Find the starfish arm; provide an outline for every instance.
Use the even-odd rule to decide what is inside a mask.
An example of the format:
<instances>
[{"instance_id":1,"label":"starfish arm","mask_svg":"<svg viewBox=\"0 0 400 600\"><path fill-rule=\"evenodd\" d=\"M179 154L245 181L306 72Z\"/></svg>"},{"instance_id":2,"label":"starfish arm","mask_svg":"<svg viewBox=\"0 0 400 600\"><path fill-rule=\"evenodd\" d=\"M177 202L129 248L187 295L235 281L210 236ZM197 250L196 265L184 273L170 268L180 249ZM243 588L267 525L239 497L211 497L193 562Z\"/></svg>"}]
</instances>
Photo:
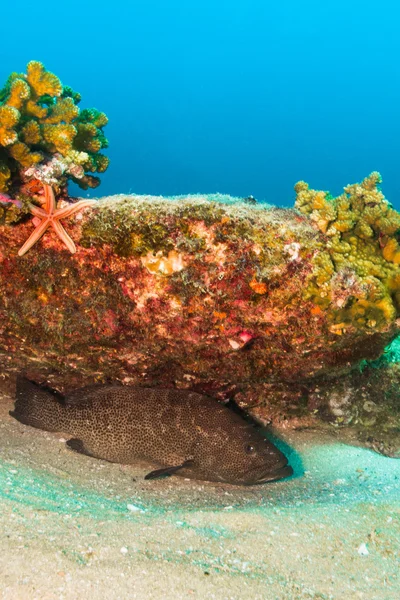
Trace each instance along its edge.
<instances>
[{"instance_id":1,"label":"starfish arm","mask_svg":"<svg viewBox=\"0 0 400 600\"><path fill-rule=\"evenodd\" d=\"M91 206L96 203L96 201L88 200L84 200L75 203L63 208L57 210L54 214L54 218L58 220L61 219L66 218L82 210L87 207Z\"/></svg>"},{"instance_id":2,"label":"starfish arm","mask_svg":"<svg viewBox=\"0 0 400 600\"><path fill-rule=\"evenodd\" d=\"M54 192L51 186L47 184L44 184L45 202L45 208L46 212L50 214L54 213L54 212L56 208L56 204Z\"/></svg>"},{"instance_id":3,"label":"starfish arm","mask_svg":"<svg viewBox=\"0 0 400 600\"><path fill-rule=\"evenodd\" d=\"M97 203L93 200L82 200L57 210L54 192L51 186L44 184L44 191L45 201L43 207L36 206L30 203L29 208L30 212L37 218L41 219L41 222L17 253L20 256L24 255L40 238L49 226L51 224L58 236L72 254L76 252L76 248L74 243L65 230L60 222L60 219L66 218L90 206Z\"/></svg>"},{"instance_id":4,"label":"starfish arm","mask_svg":"<svg viewBox=\"0 0 400 600\"><path fill-rule=\"evenodd\" d=\"M32 214L37 217L42 218L40 219L46 218L48 217L48 213L44 210L43 209L32 204L29 204L29 209L31 213Z\"/></svg>"},{"instance_id":5,"label":"starfish arm","mask_svg":"<svg viewBox=\"0 0 400 600\"><path fill-rule=\"evenodd\" d=\"M72 254L76 252L76 247L73 241L59 222L55 220L53 220L51 224L58 236Z\"/></svg>"},{"instance_id":6,"label":"starfish arm","mask_svg":"<svg viewBox=\"0 0 400 600\"><path fill-rule=\"evenodd\" d=\"M47 219L42 221L42 223L34 230L30 236L19 250L18 253L19 256L23 256L42 236L45 232L49 225L49 220Z\"/></svg>"}]
</instances>

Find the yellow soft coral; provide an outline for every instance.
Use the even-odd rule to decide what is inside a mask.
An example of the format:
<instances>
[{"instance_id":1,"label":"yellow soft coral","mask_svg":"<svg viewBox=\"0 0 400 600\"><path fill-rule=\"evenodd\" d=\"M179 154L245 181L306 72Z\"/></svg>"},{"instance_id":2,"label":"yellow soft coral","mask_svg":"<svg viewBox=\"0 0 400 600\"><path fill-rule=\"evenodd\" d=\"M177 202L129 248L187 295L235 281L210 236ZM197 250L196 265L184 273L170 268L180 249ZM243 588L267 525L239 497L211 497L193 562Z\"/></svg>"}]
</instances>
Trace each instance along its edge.
<instances>
[{"instance_id":1,"label":"yellow soft coral","mask_svg":"<svg viewBox=\"0 0 400 600\"><path fill-rule=\"evenodd\" d=\"M385 259L388 261L396 264L400 264L400 248L399 244L395 238L390 238L387 243L383 248L382 253Z\"/></svg>"},{"instance_id":2,"label":"yellow soft coral","mask_svg":"<svg viewBox=\"0 0 400 600\"><path fill-rule=\"evenodd\" d=\"M107 116L96 109L79 110L80 95L67 86L63 86L58 78L37 61L31 61L28 65L26 74L12 73L0 93L0 164L3 165L0 177L0 192L9 191L16 195L20 189L23 194L29 177L66 189L67 180L71 179L84 189L98 186L101 180L88 173L103 172L108 168L108 158L100 154L100 150L109 144L102 130L107 123Z\"/></svg>"},{"instance_id":3,"label":"yellow soft coral","mask_svg":"<svg viewBox=\"0 0 400 600\"><path fill-rule=\"evenodd\" d=\"M45 124L42 129L43 133L43 138L48 145L51 151L55 151L59 152L63 155L65 155L72 149L72 145L76 132L76 128L70 124L63 124L51 125Z\"/></svg>"},{"instance_id":4,"label":"yellow soft coral","mask_svg":"<svg viewBox=\"0 0 400 600\"><path fill-rule=\"evenodd\" d=\"M20 118L20 114L18 110L11 106L3 105L5 106L0 106L0 146L7 146L14 143L18 138L17 132L14 129L18 122Z\"/></svg>"},{"instance_id":5,"label":"yellow soft coral","mask_svg":"<svg viewBox=\"0 0 400 600\"><path fill-rule=\"evenodd\" d=\"M13 158L20 164L25 167L29 167L36 164L42 160L43 156L40 152L31 152L28 146L22 142L17 142L10 147L10 153Z\"/></svg>"},{"instance_id":6,"label":"yellow soft coral","mask_svg":"<svg viewBox=\"0 0 400 600\"><path fill-rule=\"evenodd\" d=\"M56 102L52 107L51 112L44 118L44 122L48 124L57 124L62 122L66 123L70 123L78 116L79 112L79 107L75 105L72 98L66 97L68 98L58 98Z\"/></svg>"},{"instance_id":7,"label":"yellow soft coral","mask_svg":"<svg viewBox=\"0 0 400 600\"><path fill-rule=\"evenodd\" d=\"M48 112L48 108L44 106L42 106L35 100L30 100L26 103L25 110L28 116L36 118L40 120L44 119L47 116Z\"/></svg>"},{"instance_id":8,"label":"yellow soft coral","mask_svg":"<svg viewBox=\"0 0 400 600\"><path fill-rule=\"evenodd\" d=\"M92 123L78 123L77 126L76 143L77 147L85 151L94 152L92 153L98 152L101 148L101 140L97 138L97 130L96 126Z\"/></svg>"},{"instance_id":9,"label":"yellow soft coral","mask_svg":"<svg viewBox=\"0 0 400 600\"><path fill-rule=\"evenodd\" d=\"M26 144L32 145L33 144L38 144L42 139L40 128L39 124L35 120L30 120L22 127L20 136Z\"/></svg>"},{"instance_id":10,"label":"yellow soft coral","mask_svg":"<svg viewBox=\"0 0 400 600\"><path fill-rule=\"evenodd\" d=\"M295 189L297 193L296 204L296 208L302 213L310 215L310 217L316 224L318 228L324 233L326 233L330 223L336 219L337 215L337 211L335 206L327 200L327 193L320 191L310 190L308 184L302 181L296 184Z\"/></svg>"},{"instance_id":11,"label":"yellow soft coral","mask_svg":"<svg viewBox=\"0 0 400 600\"><path fill-rule=\"evenodd\" d=\"M1 162L0 163L0 192L3 191L7 191L8 187L8 184L11 174L9 169L8 166Z\"/></svg>"},{"instance_id":12,"label":"yellow soft coral","mask_svg":"<svg viewBox=\"0 0 400 600\"><path fill-rule=\"evenodd\" d=\"M109 165L109 159L107 156L100 154L96 154L94 158L95 165L95 169L98 173L102 173L105 172Z\"/></svg>"},{"instance_id":13,"label":"yellow soft coral","mask_svg":"<svg viewBox=\"0 0 400 600\"><path fill-rule=\"evenodd\" d=\"M36 97L47 95L52 96L60 96L62 92L62 86L61 82L57 76L50 72L46 71L42 63L38 61L30 61L27 66L27 80Z\"/></svg>"},{"instance_id":14,"label":"yellow soft coral","mask_svg":"<svg viewBox=\"0 0 400 600\"><path fill-rule=\"evenodd\" d=\"M327 243L310 259L313 269L305 293L305 298L311 298L320 306L325 308L331 303L337 306L336 323L350 323L356 326L375 324L383 326L393 320L400 309L400 246L396 235L400 230L400 215L391 206L377 186L382 182L379 173L375 172L358 184L348 185L340 197L332 198L328 193L313 190L304 182L299 182L295 187L297 194L295 206L299 212L308 215L315 225L327 238Z\"/></svg>"},{"instance_id":15,"label":"yellow soft coral","mask_svg":"<svg viewBox=\"0 0 400 600\"><path fill-rule=\"evenodd\" d=\"M15 108L20 110L26 100L30 99L30 89L28 85L22 78L18 78L13 81L11 85L10 93L9 97L7 101L7 105Z\"/></svg>"}]
</instances>

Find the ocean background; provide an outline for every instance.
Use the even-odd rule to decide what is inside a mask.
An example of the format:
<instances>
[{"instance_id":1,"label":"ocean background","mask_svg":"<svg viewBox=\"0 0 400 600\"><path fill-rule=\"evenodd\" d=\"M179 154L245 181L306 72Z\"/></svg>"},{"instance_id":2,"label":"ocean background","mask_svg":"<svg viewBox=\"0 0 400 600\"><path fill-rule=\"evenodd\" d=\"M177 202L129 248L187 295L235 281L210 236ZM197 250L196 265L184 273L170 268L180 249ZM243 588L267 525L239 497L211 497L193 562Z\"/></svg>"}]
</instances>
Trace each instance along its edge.
<instances>
[{"instance_id":1,"label":"ocean background","mask_svg":"<svg viewBox=\"0 0 400 600\"><path fill-rule=\"evenodd\" d=\"M253 195L259 200L286 206L293 205L293 185L302 178L313 187L339 194L346 184L359 181L375 169L383 175L383 193L400 210L399 144L400 136L400 3L388 0L377 3L370 0L275 0L140 0L104 2L82 1L43 3L2 1L1 8L0 86L12 71L25 72L27 61L37 59L82 95L81 108L94 106L108 115L110 124L104 129L110 143L108 154L113 162L102 178L102 185L90 194L95 196L126 192L166 195L221 192L239 196Z\"/></svg>"}]
</instances>

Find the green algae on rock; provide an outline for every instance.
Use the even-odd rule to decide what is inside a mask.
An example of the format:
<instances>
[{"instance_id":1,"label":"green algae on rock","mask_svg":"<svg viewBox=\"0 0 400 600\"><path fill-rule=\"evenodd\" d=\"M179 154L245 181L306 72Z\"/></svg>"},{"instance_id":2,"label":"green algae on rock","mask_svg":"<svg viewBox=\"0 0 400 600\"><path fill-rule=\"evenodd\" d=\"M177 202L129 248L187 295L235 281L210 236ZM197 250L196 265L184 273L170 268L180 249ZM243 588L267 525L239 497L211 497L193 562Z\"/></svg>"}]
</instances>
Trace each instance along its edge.
<instances>
[{"instance_id":1,"label":"green algae on rock","mask_svg":"<svg viewBox=\"0 0 400 600\"><path fill-rule=\"evenodd\" d=\"M347 187L344 195L333 201L325 193L310 191L305 183L297 184L297 210L250 204L227 196L190 196L170 198L126 195L107 197L68 224L79 250L72 256L63 250L57 239L48 233L23 259L16 252L31 231L31 224L22 220L15 225L0 223L0 346L3 373L26 367L34 377L63 389L96 381L118 381L140 385L186 388L226 400L231 398L258 417L268 421L274 401L279 403L279 389L296 404L296 420L313 412L308 397L316 382L330 381L351 371L365 360L375 360L398 333L400 270L396 247L400 217L378 191L378 176L373 174L359 185Z\"/></svg>"}]
</instances>

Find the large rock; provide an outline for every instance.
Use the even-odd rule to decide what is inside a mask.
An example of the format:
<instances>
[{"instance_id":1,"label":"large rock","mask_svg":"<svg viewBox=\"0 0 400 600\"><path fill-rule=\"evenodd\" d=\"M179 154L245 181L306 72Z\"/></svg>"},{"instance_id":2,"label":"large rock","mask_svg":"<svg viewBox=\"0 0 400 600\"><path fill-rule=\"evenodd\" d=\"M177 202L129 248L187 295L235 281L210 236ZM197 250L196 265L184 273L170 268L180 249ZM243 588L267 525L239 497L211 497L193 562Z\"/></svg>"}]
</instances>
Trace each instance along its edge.
<instances>
[{"instance_id":1,"label":"large rock","mask_svg":"<svg viewBox=\"0 0 400 600\"><path fill-rule=\"evenodd\" d=\"M366 359L376 359L399 331L398 308L399 266L394 249L384 252L395 236L387 222L371 233L357 230L356 216L344 232L337 216L337 200L328 200L335 209L320 227L321 196L315 198L305 184L299 184L299 211L249 203L224 196L190 196L171 199L145 196L116 196L100 199L97 204L64 223L79 250L71 255L51 230L22 258L16 253L34 228L30 217L17 215L7 220L7 204L0 232L0 333L1 371L6 374L24 368L39 381L47 381L61 390L98 381L116 381L139 385L187 387L226 400L232 398L259 417L269 420L274 399L291 394L295 405L319 383L343 376ZM380 193L369 177L358 188L358 203L362 194ZM379 199L386 212L391 208L383 198ZM351 207L354 189L346 192ZM390 223L399 216L393 211Z\"/></svg>"}]
</instances>

